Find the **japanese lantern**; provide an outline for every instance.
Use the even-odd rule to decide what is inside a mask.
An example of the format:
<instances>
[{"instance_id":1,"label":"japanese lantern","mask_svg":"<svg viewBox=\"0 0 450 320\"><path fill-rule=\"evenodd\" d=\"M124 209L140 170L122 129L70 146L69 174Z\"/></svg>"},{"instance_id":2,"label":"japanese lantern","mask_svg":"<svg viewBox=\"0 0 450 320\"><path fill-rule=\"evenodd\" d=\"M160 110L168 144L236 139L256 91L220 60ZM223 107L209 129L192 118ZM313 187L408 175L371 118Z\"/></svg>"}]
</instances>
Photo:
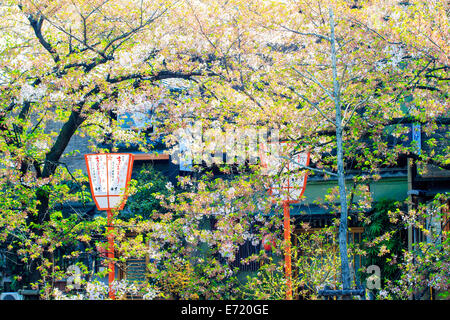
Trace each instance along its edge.
<instances>
[{"instance_id":1,"label":"japanese lantern","mask_svg":"<svg viewBox=\"0 0 450 320\"><path fill-rule=\"evenodd\" d=\"M275 242L272 236L270 235L265 235L262 240L262 242L263 246L266 251L271 251L273 246L275 246Z\"/></svg>"}]
</instances>

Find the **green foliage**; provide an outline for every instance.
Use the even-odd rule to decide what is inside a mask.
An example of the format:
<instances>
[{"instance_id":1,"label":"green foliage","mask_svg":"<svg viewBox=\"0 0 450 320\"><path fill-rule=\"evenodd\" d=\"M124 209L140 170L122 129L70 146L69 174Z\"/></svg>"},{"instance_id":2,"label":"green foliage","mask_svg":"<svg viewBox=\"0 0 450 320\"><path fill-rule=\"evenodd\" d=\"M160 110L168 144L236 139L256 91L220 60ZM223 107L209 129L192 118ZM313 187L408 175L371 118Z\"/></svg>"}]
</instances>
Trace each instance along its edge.
<instances>
[{"instance_id":1,"label":"green foliage","mask_svg":"<svg viewBox=\"0 0 450 320\"><path fill-rule=\"evenodd\" d=\"M417 241L412 244L412 250L403 250L403 257L400 261L398 266L401 271L400 277L392 281L388 280L386 286L379 293L379 297L385 299L410 299L412 296L415 299L448 299L450 287L450 282L449 278L450 274L450 241L449 232L443 228L448 222L448 199L446 194L436 194L434 198L430 202L420 204L410 212L407 218L409 226L413 226L415 230L421 232L425 238L421 241ZM442 225L439 229L433 226L432 220Z\"/></svg>"},{"instance_id":2,"label":"green foliage","mask_svg":"<svg viewBox=\"0 0 450 320\"><path fill-rule=\"evenodd\" d=\"M158 268L158 272L153 275L158 286L166 298L177 299L187 299L191 300L204 299L237 299L237 285L236 278L226 266L221 265L217 260L206 257L203 259L185 259L175 255L172 259L165 260Z\"/></svg>"},{"instance_id":3,"label":"green foliage","mask_svg":"<svg viewBox=\"0 0 450 320\"><path fill-rule=\"evenodd\" d=\"M306 225L304 231L294 236L295 241L291 248L291 257L292 269L291 286L294 294L306 299L314 300L319 299L318 291L327 286L338 289L341 285L340 276L340 259L337 244L336 226L321 228L323 229L312 231ZM283 252L279 252L277 256L273 257L268 256L262 250L263 264L255 277L248 277L247 281L241 289L243 293L244 297L255 299L266 299L281 300L286 299L286 292L288 288L286 276L284 270L284 263ZM277 246L284 247L283 243L278 243Z\"/></svg>"},{"instance_id":4,"label":"green foliage","mask_svg":"<svg viewBox=\"0 0 450 320\"><path fill-rule=\"evenodd\" d=\"M390 213L395 212L398 208L397 204L392 200L383 200L378 202L374 205L374 209L368 220L364 223L363 244L363 248L366 252L366 265L375 265L379 266L381 271L382 285L388 280L393 280L399 278L400 272L397 259L401 259L403 245L400 232L403 227L400 222L390 219ZM366 275L363 272L362 276Z\"/></svg>"},{"instance_id":5,"label":"green foliage","mask_svg":"<svg viewBox=\"0 0 450 320\"><path fill-rule=\"evenodd\" d=\"M82 252L77 246L82 243L90 250L94 234L105 236L106 219L93 220L79 212L74 214L61 211L61 205L85 201L86 189L77 190L66 181L87 179L62 167L65 157L79 152L67 150L77 133L92 151L117 152L120 145L137 145L144 153L150 147L142 132L121 129L117 114L144 108L144 103L159 101L154 136L164 134L168 146L175 141L174 134L188 122L199 120L224 127L231 122L241 129L257 126L279 128L280 138L295 141L300 149L312 150L315 170L343 175L340 156L343 148L346 163L376 177L382 167L396 165L400 155L417 156L419 172L425 171L427 163L446 167L449 162L445 138L432 138L422 144L423 152L417 155L414 147L389 146L385 127L407 122L419 122L424 136L436 131L440 117L448 117L448 33L442 31L448 27L448 8L444 2L411 1L407 8L392 0L381 5L369 0L352 7L346 1L333 1L336 23L330 23L326 8L333 2L241 1L174 1L149 1L144 5L137 1L86 1L77 6L74 1L37 1L11 0L0 5L2 83L0 98L0 242L9 259L24 266L15 279L19 281L23 273L33 274L33 282L41 284L47 298L55 279L62 279L64 262L77 262ZM115 244L123 259L149 249L149 239L158 245L155 250L161 257L154 274L178 298L192 297L193 292L204 298L235 297L231 294L234 284L227 263L217 263L216 255L232 260L239 245L250 237L253 213L271 209L262 203L270 178L241 174L233 185L219 179L211 184L209 175L204 174L204 181L185 180L185 184L194 186L182 194L175 194L167 180L151 168L145 168L138 177L136 193L129 198L126 209L114 218ZM396 278L399 255L398 231L404 226L386 219L391 209L378 208L367 224L366 247L370 263L380 265L386 281ZM330 251L302 249L304 256L298 256L297 267L308 297L314 298L325 265L334 266L335 260L322 261ZM439 262L449 256L444 241L442 253L433 247L418 247L425 258L421 262L428 273L431 252L434 284L448 283L448 265ZM181 99L170 95L161 80L189 80L192 86ZM284 293L282 272L270 274L273 270L268 267L266 280ZM212 252L196 262L189 261L200 243L205 243ZM200 229L199 220L214 215L218 222L208 230ZM339 196L345 206L345 197L334 191L324 198L330 202ZM399 138L406 133L399 125L391 132ZM328 49L335 38L339 46L336 55ZM401 276L406 277L413 266L406 264ZM137 234L133 239L128 239L125 231ZM62 260L54 259L57 251L63 254ZM269 297L281 298L283 294L270 293ZM416 282L404 282L405 289ZM344 137L337 134L342 125ZM372 200L367 194L365 206Z\"/></svg>"},{"instance_id":6,"label":"green foliage","mask_svg":"<svg viewBox=\"0 0 450 320\"><path fill-rule=\"evenodd\" d=\"M119 218L126 220L129 220L130 218L139 216L144 219L151 219L154 212L164 213L165 209L161 205L161 199L169 195L170 189L172 185L166 177L164 176L151 165L145 165L138 174L137 178L136 193L129 197L125 208L119 214Z\"/></svg>"},{"instance_id":7,"label":"green foliage","mask_svg":"<svg viewBox=\"0 0 450 320\"><path fill-rule=\"evenodd\" d=\"M282 263L276 263L275 260L270 257L265 262L255 276L248 276L246 282L241 289L244 297L257 300L283 300L286 296L286 292L288 288L286 278L284 272L284 268ZM294 288L298 288L298 285L294 280Z\"/></svg>"}]
</instances>

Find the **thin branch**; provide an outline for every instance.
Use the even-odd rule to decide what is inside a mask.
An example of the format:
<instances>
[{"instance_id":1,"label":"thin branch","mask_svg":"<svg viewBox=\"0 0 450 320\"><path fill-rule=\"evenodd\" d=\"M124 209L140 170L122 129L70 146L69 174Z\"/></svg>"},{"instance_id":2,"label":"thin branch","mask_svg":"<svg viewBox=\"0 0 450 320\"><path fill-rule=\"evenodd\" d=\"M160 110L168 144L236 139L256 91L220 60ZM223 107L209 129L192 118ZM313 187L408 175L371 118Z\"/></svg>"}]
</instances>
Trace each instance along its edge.
<instances>
[{"instance_id":1,"label":"thin branch","mask_svg":"<svg viewBox=\"0 0 450 320\"><path fill-rule=\"evenodd\" d=\"M314 168L304 165L303 165L292 159L284 156L279 156L280 160L281 159L287 160L299 166L304 169L306 169L317 172L325 174L332 176L337 177L337 174L334 173L324 169L320 169Z\"/></svg>"},{"instance_id":2,"label":"thin branch","mask_svg":"<svg viewBox=\"0 0 450 320\"><path fill-rule=\"evenodd\" d=\"M168 79L173 78L184 79L189 80L195 76L200 76L204 75L200 72L191 72L187 73L168 71L161 71L157 73L152 75L144 75L139 73L131 74L124 76L120 76L113 78L107 77L106 81L112 84L117 83L124 81L130 80L153 81Z\"/></svg>"},{"instance_id":3,"label":"thin branch","mask_svg":"<svg viewBox=\"0 0 450 320\"><path fill-rule=\"evenodd\" d=\"M30 13L27 17L27 18L39 42L52 57L55 63L57 63L60 61L60 57L56 51L48 41L44 39L44 37L42 33L42 26L44 21L44 17L41 13L38 18L34 18Z\"/></svg>"},{"instance_id":4,"label":"thin branch","mask_svg":"<svg viewBox=\"0 0 450 320\"><path fill-rule=\"evenodd\" d=\"M353 116L353 115L358 107L363 104L367 102L368 101L370 97L367 97L367 98L359 102L354 106L352 111L348 119L345 119L347 114L348 109L351 105L351 104L344 110L344 114L342 119L343 123L342 126L345 127L349 122Z\"/></svg>"},{"instance_id":5,"label":"thin branch","mask_svg":"<svg viewBox=\"0 0 450 320\"><path fill-rule=\"evenodd\" d=\"M100 4L92 9L86 16L85 18L88 19L93 13L97 11L107 3L111 0L106 0L104 1Z\"/></svg>"},{"instance_id":6,"label":"thin branch","mask_svg":"<svg viewBox=\"0 0 450 320\"><path fill-rule=\"evenodd\" d=\"M70 32L69 32L63 28L64 27L59 26L47 17L44 16L45 20L49 22L52 26L65 34L75 40L81 44L83 44L85 47L86 48L96 53L102 57L105 58L107 58L105 54L102 52L93 47L94 46L89 45L84 41Z\"/></svg>"},{"instance_id":7,"label":"thin branch","mask_svg":"<svg viewBox=\"0 0 450 320\"><path fill-rule=\"evenodd\" d=\"M380 38L387 43L391 44L396 45L402 44L402 42L396 42L388 41L385 37L375 30L371 28L366 24L358 20L353 18L349 18L348 20L357 24L361 27L363 27L367 30L375 34Z\"/></svg>"},{"instance_id":8,"label":"thin branch","mask_svg":"<svg viewBox=\"0 0 450 320\"><path fill-rule=\"evenodd\" d=\"M317 105L317 104L309 100L308 98L301 94L295 91L294 88L290 87L289 89L302 99L305 101L317 110L322 116L323 117L334 126L336 126L336 123L325 114Z\"/></svg>"},{"instance_id":9,"label":"thin branch","mask_svg":"<svg viewBox=\"0 0 450 320\"><path fill-rule=\"evenodd\" d=\"M419 70L415 75L401 91L390 101L392 102L397 101L402 94L408 89L414 88L418 83L420 81L420 77L419 76L429 67L432 62L433 61L429 61L425 66L425 67ZM414 84L412 83L415 82Z\"/></svg>"},{"instance_id":10,"label":"thin branch","mask_svg":"<svg viewBox=\"0 0 450 320\"><path fill-rule=\"evenodd\" d=\"M302 73L295 68L293 66L292 69L302 77L307 79L313 82L319 86L331 99L335 99L334 98L333 94L320 83L315 76L308 71L306 69L306 72L311 76L309 77L307 76Z\"/></svg>"},{"instance_id":11,"label":"thin branch","mask_svg":"<svg viewBox=\"0 0 450 320\"><path fill-rule=\"evenodd\" d=\"M329 42L331 41L330 38L327 37L323 35L311 32L301 32L297 30L292 29L280 24L276 24L280 27L286 30L287 31L304 36L312 36L325 40Z\"/></svg>"},{"instance_id":12,"label":"thin branch","mask_svg":"<svg viewBox=\"0 0 450 320\"><path fill-rule=\"evenodd\" d=\"M131 36L139 31L159 18L167 12L168 8L163 9L159 14L154 13L150 18L146 20L143 24L141 23L136 27L120 35L113 39L104 47L103 51L102 51L104 55L106 55L106 51L115 43L121 40L120 45L121 44L125 41L121 41L122 40L126 40ZM115 46L113 51L117 49L118 47L119 46Z\"/></svg>"}]
</instances>

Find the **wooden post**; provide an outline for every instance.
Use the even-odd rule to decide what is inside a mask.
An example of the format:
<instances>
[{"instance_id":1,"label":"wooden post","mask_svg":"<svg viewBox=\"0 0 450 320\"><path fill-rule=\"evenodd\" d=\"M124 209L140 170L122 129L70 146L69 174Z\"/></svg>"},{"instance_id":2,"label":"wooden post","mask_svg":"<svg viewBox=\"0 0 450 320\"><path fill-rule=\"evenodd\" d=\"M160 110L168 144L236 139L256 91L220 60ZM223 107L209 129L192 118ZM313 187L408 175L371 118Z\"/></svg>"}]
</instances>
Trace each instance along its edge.
<instances>
[{"instance_id":1,"label":"wooden post","mask_svg":"<svg viewBox=\"0 0 450 320\"><path fill-rule=\"evenodd\" d=\"M287 289L286 296L287 300L292 300L292 281L291 276L292 278L291 255L291 250L290 227L290 212L289 201L283 201L284 226L284 230L285 250L285 273L287 281Z\"/></svg>"}]
</instances>

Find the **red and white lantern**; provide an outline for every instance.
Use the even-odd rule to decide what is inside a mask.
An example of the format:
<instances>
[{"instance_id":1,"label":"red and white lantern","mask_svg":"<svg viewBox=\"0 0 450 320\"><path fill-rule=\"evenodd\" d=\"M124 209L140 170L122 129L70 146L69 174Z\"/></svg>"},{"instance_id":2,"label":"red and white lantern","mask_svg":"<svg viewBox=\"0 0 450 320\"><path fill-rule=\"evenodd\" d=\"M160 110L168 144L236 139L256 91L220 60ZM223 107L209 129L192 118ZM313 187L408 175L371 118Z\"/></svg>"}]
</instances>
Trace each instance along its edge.
<instances>
[{"instance_id":1,"label":"red and white lantern","mask_svg":"<svg viewBox=\"0 0 450 320\"><path fill-rule=\"evenodd\" d=\"M99 210L110 210L115 209L122 210L125 204L127 195L127 186L131 176L133 161L133 155L126 153L116 153L112 154L106 153L101 154L87 154L85 157L87 167L92 195L98 209Z\"/></svg>"},{"instance_id":2,"label":"red and white lantern","mask_svg":"<svg viewBox=\"0 0 450 320\"><path fill-rule=\"evenodd\" d=\"M260 154L261 160L261 164L264 170L264 174L272 176L279 175L273 181L272 185L268 186L268 191L272 198L274 203L280 201L283 203L284 228L285 252L285 271L288 288L286 292L287 299L292 300L292 275L291 256L290 233L290 204L294 203L298 203L301 199L305 190L307 179L307 170L301 170L309 166L310 156L309 152L291 154L292 145L288 143L283 142L279 144L262 145ZM269 146L271 149L269 154Z\"/></svg>"},{"instance_id":3,"label":"red and white lantern","mask_svg":"<svg viewBox=\"0 0 450 320\"><path fill-rule=\"evenodd\" d=\"M269 154L266 145L262 145L261 162L265 174L272 176L279 174L278 178L275 178L273 184L268 187L269 194L275 199L290 203L298 203L302 196L305 190L307 179L307 171L300 171L309 165L310 159L310 152L295 153L294 155L289 154L291 147L289 143L283 142L277 146L271 145L272 150Z\"/></svg>"},{"instance_id":4,"label":"red and white lantern","mask_svg":"<svg viewBox=\"0 0 450 320\"><path fill-rule=\"evenodd\" d=\"M271 235L265 235L262 239L262 244L265 251L272 251L272 250L275 246L275 241Z\"/></svg>"},{"instance_id":5,"label":"red and white lantern","mask_svg":"<svg viewBox=\"0 0 450 320\"><path fill-rule=\"evenodd\" d=\"M112 210L122 210L125 204L127 196L127 189L131 176L134 158L132 154L126 153L116 153L112 154L108 153L98 154L86 154L85 157L92 196L94 200L98 210L107 210L108 238L108 249L106 254L109 261L108 265L109 273L108 277L109 287L109 297L115 300L115 295L112 284L115 279L114 250L113 219ZM104 250L99 252L104 255Z\"/></svg>"}]
</instances>

